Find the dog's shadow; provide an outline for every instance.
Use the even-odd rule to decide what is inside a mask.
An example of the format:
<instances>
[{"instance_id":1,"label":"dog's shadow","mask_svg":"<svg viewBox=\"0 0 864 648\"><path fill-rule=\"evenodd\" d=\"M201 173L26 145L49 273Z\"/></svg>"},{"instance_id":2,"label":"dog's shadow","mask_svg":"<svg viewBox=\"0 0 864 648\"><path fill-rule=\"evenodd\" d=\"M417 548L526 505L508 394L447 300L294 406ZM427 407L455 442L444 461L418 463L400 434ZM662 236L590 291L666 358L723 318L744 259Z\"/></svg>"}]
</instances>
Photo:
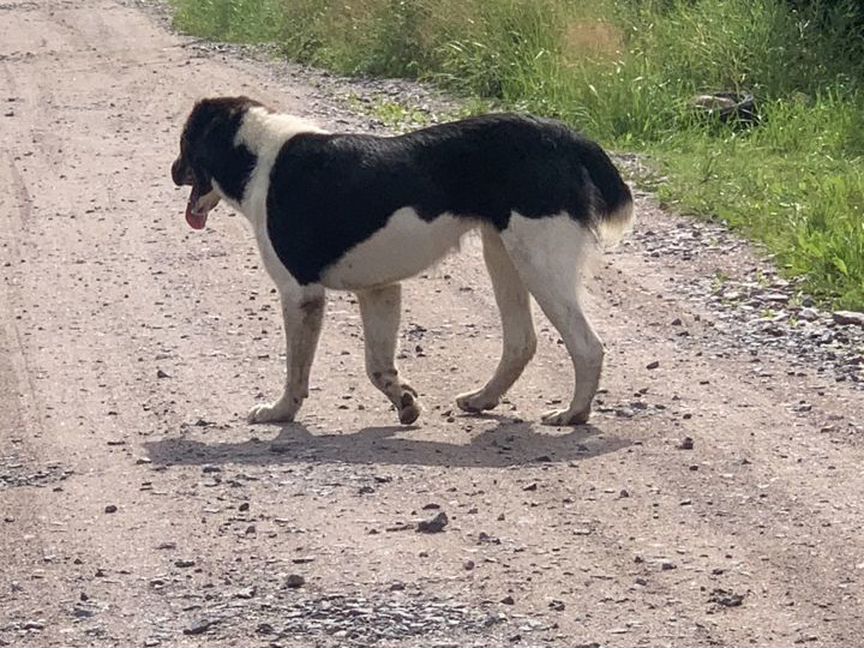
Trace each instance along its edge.
<instances>
[{"instance_id":1,"label":"dog's shadow","mask_svg":"<svg viewBox=\"0 0 864 648\"><path fill-rule=\"evenodd\" d=\"M284 424L280 427L278 435L269 441L253 437L247 441L210 443L179 437L172 437L144 444L152 463L156 465L193 465L226 463L260 465L295 463L341 463L464 467L502 467L537 462L573 462L616 451L628 446L631 442L610 436L594 425L582 425L563 432L522 421L488 415L481 418L495 418L499 423L493 428L466 439L465 444L412 438L412 434L421 428L400 426L368 427L353 433L336 434L314 433L301 423Z\"/></svg>"}]
</instances>

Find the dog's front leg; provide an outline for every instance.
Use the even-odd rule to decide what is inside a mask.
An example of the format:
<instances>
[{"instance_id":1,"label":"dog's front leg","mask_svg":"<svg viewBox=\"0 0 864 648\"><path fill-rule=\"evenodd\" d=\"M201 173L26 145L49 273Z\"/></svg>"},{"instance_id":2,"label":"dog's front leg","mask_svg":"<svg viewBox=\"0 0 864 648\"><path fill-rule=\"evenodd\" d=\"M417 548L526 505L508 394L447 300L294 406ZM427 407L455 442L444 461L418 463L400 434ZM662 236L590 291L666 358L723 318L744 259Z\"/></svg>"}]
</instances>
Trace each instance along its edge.
<instances>
[{"instance_id":1,"label":"dog's front leg","mask_svg":"<svg viewBox=\"0 0 864 648\"><path fill-rule=\"evenodd\" d=\"M248 416L249 421L254 423L267 422L288 422L293 421L304 400L308 395L310 371L320 334L325 302L324 289L320 287L305 288L301 291L285 291L281 293L281 300L286 342L286 375L284 392L278 400L269 404L260 404L253 407Z\"/></svg>"},{"instance_id":2,"label":"dog's front leg","mask_svg":"<svg viewBox=\"0 0 864 648\"><path fill-rule=\"evenodd\" d=\"M364 332L367 374L375 387L385 394L397 410L400 422L404 424L411 424L419 417L421 410L416 391L405 381L401 378L395 365L395 350L400 319L401 297L401 287L398 283L382 287L357 292Z\"/></svg>"}]
</instances>

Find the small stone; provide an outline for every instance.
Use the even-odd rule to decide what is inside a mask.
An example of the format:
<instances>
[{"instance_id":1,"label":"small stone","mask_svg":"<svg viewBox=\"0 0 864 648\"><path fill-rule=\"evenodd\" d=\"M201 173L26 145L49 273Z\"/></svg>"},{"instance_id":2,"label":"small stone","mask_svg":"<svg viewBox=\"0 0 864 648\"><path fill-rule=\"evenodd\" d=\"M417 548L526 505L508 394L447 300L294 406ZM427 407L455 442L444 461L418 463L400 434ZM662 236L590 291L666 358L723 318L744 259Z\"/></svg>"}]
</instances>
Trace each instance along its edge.
<instances>
[{"instance_id":1,"label":"small stone","mask_svg":"<svg viewBox=\"0 0 864 648\"><path fill-rule=\"evenodd\" d=\"M404 591L406 587L404 583L400 582L393 582L389 588L390 591Z\"/></svg>"},{"instance_id":2,"label":"small stone","mask_svg":"<svg viewBox=\"0 0 864 648\"><path fill-rule=\"evenodd\" d=\"M512 605L516 604L514 598L510 595L509 595L505 597L499 601L503 604L508 605Z\"/></svg>"},{"instance_id":3,"label":"small stone","mask_svg":"<svg viewBox=\"0 0 864 648\"><path fill-rule=\"evenodd\" d=\"M249 510L250 506L249 502L244 502L239 505L238 510L241 512L245 512Z\"/></svg>"},{"instance_id":4,"label":"small stone","mask_svg":"<svg viewBox=\"0 0 864 648\"><path fill-rule=\"evenodd\" d=\"M548 605L549 608L554 611L564 611L566 607L565 602L555 599L553 599Z\"/></svg>"},{"instance_id":5,"label":"small stone","mask_svg":"<svg viewBox=\"0 0 864 648\"><path fill-rule=\"evenodd\" d=\"M692 438L686 435L681 441L677 448L681 450L692 450L694 447L694 442Z\"/></svg>"},{"instance_id":6,"label":"small stone","mask_svg":"<svg viewBox=\"0 0 864 648\"><path fill-rule=\"evenodd\" d=\"M470 571L474 569L476 565L474 561L472 560L467 560L463 563L463 567L466 571Z\"/></svg>"},{"instance_id":7,"label":"small stone","mask_svg":"<svg viewBox=\"0 0 864 648\"><path fill-rule=\"evenodd\" d=\"M181 568L188 568L192 567L197 563L193 560L183 559L179 559L174 562L176 567Z\"/></svg>"},{"instance_id":8,"label":"small stone","mask_svg":"<svg viewBox=\"0 0 864 648\"><path fill-rule=\"evenodd\" d=\"M677 567L673 562L666 560L665 560L661 562L661 570L666 571L670 571L676 569Z\"/></svg>"},{"instance_id":9,"label":"small stone","mask_svg":"<svg viewBox=\"0 0 864 648\"><path fill-rule=\"evenodd\" d=\"M42 631L45 626L44 622L40 620L41 621L28 621L23 624L22 629L27 630Z\"/></svg>"},{"instance_id":10,"label":"small stone","mask_svg":"<svg viewBox=\"0 0 864 648\"><path fill-rule=\"evenodd\" d=\"M813 308L808 307L804 307L799 311L798 316L801 319L807 321L816 321L819 317L819 313Z\"/></svg>"},{"instance_id":11,"label":"small stone","mask_svg":"<svg viewBox=\"0 0 864 648\"><path fill-rule=\"evenodd\" d=\"M745 595L739 594L719 588L713 590L709 598L709 601L724 607L737 607L742 605Z\"/></svg>"},{"instance_id":12,"label":"small stone","mask_svg":"<svg viewBox=\"0 0 864 648\"><path fill-rule=\"evenodd\" d=\"M659 368L660 364L660 362L656 360L655 360L646 365L646 369L651 370L653 370Z\"/></svg>"},{"instance_id":13,"label":"small stone","mask_svg":"<svg viewBox=\"0 0 864 648\"><path fill-rule=\"evenodd\" d=\"M285 583L286 588L296 589L304 586L305 582L305 578L298 574L291 574L286 577Z\"/></svg>"},{"instance_id":14,"label":"small stone","mask_svg":"<svg viewBox=\"0 0 864 648\"><path fill-rule=\"evenodd\" d=\"M833 314L833 319L835 323L845 326L850 325L864 327L864 312L846 311L835 311Z\"/></svg>"},{"instance_id":15,"label":"small stone","mask_svg":"<svg viewBox=\"0 0 864 648\"><path fill-rule=\"evenodd\" d=\"M538 486L537 482L533 482L523 487L522 491L536 491L538 487Z\"/></svg>"},{"instance_id":16,"label":"small stone","mask_svg":"<svg viewBox=\"0 0 864 648\"><path fill-rule=\"evenodd\" d=\"M426 533L435 533L442 532L449 521L448 517L444 511L440 511L435 517L430 520L425 520L418 523L417 528L417 532Z\"/></svg>"},{"instance_id":17,"label":"small stone","mask_svg":"<svg viewBox=\"0 0 864 648\"><path fill-rule=\"evenodd\" d=\"M209 619L203 618L196 621L190 626L187 628L183 629L183 634L188 635L198 635L204 633L213 626L216 622Z\"/></svg>"},{"instance_id":18,"label":"small stone","mask_svg":"<svg viewBox=\"0 0 864 648\"><path fill-rule=\"evenodd\" d=\"M235 598L244 599L250 599L254 597L257 593L257 589L254 585L249 587L243 588L235 592Z\"/></svg>"},{"instance_id":19,"label":"small stone","mask_svg":"<svg viewBox=\"0 0 864 648\"><path fill-rule=\"evenodd\" d=\"M157 379L161 379L170 378L171 376L164 371L158 368L157 373Z\"/></svg>"},{"instance_id":20,"label":"small stone","mask_svg":"<svg viewBox=\"0 0 864 648\"><path fill-rule=\"evenodd\" d=\"M113 505L107 505L104 510L106 514L110 514L115 513L117 512L118 508L117 506L112 504Z\"/></svg>"}]
</instances>

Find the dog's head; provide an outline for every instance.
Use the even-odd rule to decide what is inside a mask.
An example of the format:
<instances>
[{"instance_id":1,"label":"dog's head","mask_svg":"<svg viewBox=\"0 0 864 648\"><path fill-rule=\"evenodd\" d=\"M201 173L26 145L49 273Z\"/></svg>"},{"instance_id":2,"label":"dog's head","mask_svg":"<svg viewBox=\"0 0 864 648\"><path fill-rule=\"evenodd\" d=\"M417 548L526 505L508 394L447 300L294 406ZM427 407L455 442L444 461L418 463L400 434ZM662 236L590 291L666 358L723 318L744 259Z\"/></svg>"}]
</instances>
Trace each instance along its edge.
<instances>
[{"instance_id":1,"label":"dog's head","mask_svg":"<svg viewBox=\"0 0 864 648\"><path fill-rule=\"evenodd\" d=\"M185 213L187 222L195 229L201 229L205 226L208 213L216 206L222 197L217 188L231 172L236 134L248 109L262 104L245 97L224 97L203 100L196 103L187 120L180 139L180 154L171 166L172 179L177 186L192 186Z\"/></svg>"}]
</instances>

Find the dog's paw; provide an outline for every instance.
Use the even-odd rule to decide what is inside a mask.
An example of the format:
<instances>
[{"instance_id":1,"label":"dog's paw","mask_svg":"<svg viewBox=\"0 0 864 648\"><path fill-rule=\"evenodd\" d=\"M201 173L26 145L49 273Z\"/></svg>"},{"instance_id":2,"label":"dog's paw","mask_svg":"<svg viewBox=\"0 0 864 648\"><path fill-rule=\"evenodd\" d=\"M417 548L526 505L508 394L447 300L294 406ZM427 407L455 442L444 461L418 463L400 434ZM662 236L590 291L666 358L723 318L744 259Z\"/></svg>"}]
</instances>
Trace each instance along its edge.
<instances>
[{"instance_id":1,"label":"dog's paw","mask_svg":"<svg viewBox=\"0 0 864 648\"><path fill-rule=\"evenodd\" d=\"M293 422L296 412L282 406L278 402L271 404L258 404L252 407L247 416L247 422L252 423L283 422Z\"/></svg>"},{"instance_id":2,"label":"dog's paw","mask_svg":"<svg viewBox=\"0 0 864 648\"><path fill-rule=\"evenodd\" d=\"M415 422L419 416L422 410L416 397L416 391L411 387L406 385L402 394L399 410L399 419L401 424L405 425L409 425Z\"/></svg>"},{"instance_id":3,"label":"dog's paw","mask_svg":"<svg viewBox=\"0 0 864 648\"><path fill-rule=\"evenodd\" d=\"M461 410L474 413L492 409L499 405L500 398L493 398L488 395L484 394L484 389L474 391L459 395L456 399L456 404Z\"/></svg>"},{"instance_id":4,"label":"dog's paw","mask_svg":"<svg viewBox=\"0 0 864 648\"><path fill-rule=\"evenodd\" d=\"M552 426L567 426L580 425L586 423L590 416L591 410L590 407L582 411L573 413L569 410L553 410L546 413L541 416L541 420L542 424Z\"/></svg>"}]
</instances>

